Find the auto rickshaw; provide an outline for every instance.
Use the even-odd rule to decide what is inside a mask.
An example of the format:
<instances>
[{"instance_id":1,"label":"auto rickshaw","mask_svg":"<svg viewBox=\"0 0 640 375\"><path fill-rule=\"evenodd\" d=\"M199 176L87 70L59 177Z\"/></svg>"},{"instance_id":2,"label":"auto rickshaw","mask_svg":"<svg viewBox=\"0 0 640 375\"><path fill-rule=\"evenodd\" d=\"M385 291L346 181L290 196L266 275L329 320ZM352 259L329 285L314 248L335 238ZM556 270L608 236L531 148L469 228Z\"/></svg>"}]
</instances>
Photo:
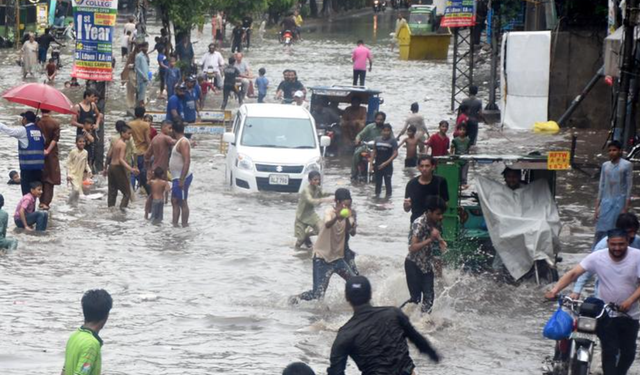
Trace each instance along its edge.
<instances>
[{"instance_id":1,"label":"auto rickshaw","mask_svg":"<svg viewBox=\"0 0 640 375\"><path fill-rule=\"evenodd\" d=\"M378 112L383 101L381 97L381 91L369 89L365 87L356 86L352 86L332 85L334 86L317 86L309 87L311 94L311 98L310 105L312 114L316 120L316 127L319 136L328 135L331 139L331 145L326 151L331 155L339 154L341 141L340 119L345 108L351 105L351 100L355 97L360 98L362 105L367 109L366 124L370 123L374 121L375 113ZM322 111L328 111L327 116L321 116L317 111L317 107L322 107Z\"/></svg>"},{"instance_id":2,"label":"auto rickshaw","mask_svg":"<svg viewBox=\"0 0 640 375\"><path fill-rule=\"evenodd\" d=\"M447 180L449 197L448 207L444 217L442 226L444 239L449 245L444 257L447 263L474 272L500 272L511 281L534 279L539 284L541 279L548 282L557 281L556 263L560 261L558 236L560 228L559 218L555 204L556 171L570 169L570 156L568 151L552 152L547 155L534 154L525 156L513 155L468 155L437 157L436 174ZM519 171L523 186L532 185L530 191L536 189L542 194L547 194L550 211L555 207L555 212L549 222L538 217L529 217L529 225L544 227L550 235L541 240L535 236L543 232L540 228L527 227L526 217L522 219L525 224L519 227L520 213L527 211L521 207L507 207L507 216L484 211L490 210L486 206L491 199L498 200L497 196L482 187L483 184L504 184L481 176L476 179L477 193L466 193L461 186L461 172L465 163L469 163L473 169L491 165L490 169L503 169L503 174L508 169ZM515 272L507 266L496 269L496 253L511 256L503 251L511 252L515 259L528 266L525 272ZM518 244L536 244L535 249L528 249L516 256L519 251ZM540 210L544 211L543 205L536 202L528 208L528 216L540 204ZM494 244L496 240L500 242L499 247Z\"/></svg>"}]
</instances>

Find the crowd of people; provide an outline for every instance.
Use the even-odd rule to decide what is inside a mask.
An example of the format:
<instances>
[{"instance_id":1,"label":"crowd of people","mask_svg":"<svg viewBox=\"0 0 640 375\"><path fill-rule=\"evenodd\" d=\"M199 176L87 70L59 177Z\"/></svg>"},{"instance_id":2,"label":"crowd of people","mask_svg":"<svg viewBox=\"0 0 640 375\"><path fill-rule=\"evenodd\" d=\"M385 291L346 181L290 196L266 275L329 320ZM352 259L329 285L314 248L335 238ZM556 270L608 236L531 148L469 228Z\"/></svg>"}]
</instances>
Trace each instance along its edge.
<instances>
[{"instance_id":1,"label":"crowd of people","mask_svg":"<svg viewBox=\"0 0 640 375\"><path fill-rule=\"evenodd\" d=\"M226 60L218 48L226 29L223 12L212 16L213 42L197 63L192 44L186 34L174 49L164 28L151 51L132 17L123 28L121 56L125 66L121 76L127 91L127 105L133 109L134 120L115 122L116 135L110 139L104 165L97 166L98 129L105 118L97 106L98 92L87 88L69 123L76 128L75 148L67 154L66 180L70 185L70 201L75 203L93 182L92 178L101 169L107 178L107 207L114 207L121 194L120 209L126 209L136 188L146 194L145 217L157 225L163 221L163 210L171 196L173 226L189 227L189 190L192 183L191 143L185 135L185 126L199 121L208 93L222 93L222 110L234 96L241 105L246 97L256 96L259 103L265 102L270 85L263 67L255 77L242 51L250 48L253 19L245 16L232 30L231 56ZM353 96L349 107L343 110L320 101L310 110L318 124L339 123L342 143L352 150L351 178L358 181L364 151L371 149L368 170L373 171L375 197L381 196L383 184L386 198L391 200L394 163L401 147L406 147L405 168L417 168L419 173L405 187L403 210L411 215L404 268L409 299L406 303L417 304L423 313L430 313L434 307L436 279L442 275L442 256L449 247L442 234L442 222L450 198L446 179L435 174L437 156L466 155L477 142L479 123L485 122L477 87L471 86L469 98L461 103L450 139L450 122L441 120L436 133L430 135L417 102L412 104L403 128L396 137L384 111L375 112L374 121L367 124L367 111L359 96ZM371 282L359 272L350 242L358 232L358 214L348 188L338 188L331 195L322 189L320 172L309 172L307 185L301 193L294 221L295 248L308 248L312 255L312 288L289 299L294 304L323 298L334 273L346 280L345 297L354 310L353 316L339 331L331 351L329 374L343 374L350 356L363 373L413 374L415 367L408 350L407 339L437 363L441 357L411 323L400 308L371 306ZM604 374L626 374L634 360L640 315L640 256L637 217L630 212L633 166L623 158L622 145L614 140L608 146L609 159L602 168L595 208L596 231L592 253L562 277L546 296L553 299L574 280L578 280L570 297L578 298L590 276L598 275L595 294L604 301L618 304L625 315L608 317L598 332L603 348L602 357ZM46 231L55 187L62 182L58 147L61 124L45 109L39 118L32 110L21 113L22 127L10 127L0 123L0 132L17 139L20 172L11 171L9 184L20 185L22 198L18 201L13 217L15 226L26 231ZM89 290L82 298L84 325L71 335L67 344L63 374L101 373L101 333L114 302L106 290ZM159 68L159 98L167 97L166 116L158 133L153 126L153 119L146 116L147 94L152 77L149 68L151 53L156 51ZM57 43L48 31L37 41L30 35L21 48L23 75L34 74L34 67L45 64L50 43ZM278 101L308 108L307 91L294 70L287 69L274 94ZM373 56L361 39L352 53L354 86L365 86L366 71L372 71ZM17 241L6 236L10 216L3 209L4 197L0 194L0 249L16 249ZM520 171L508 168L504 173L505 183L512 191L521 188ZM294 30L299 39L302 20L297 12L286 17L281 26ZM294 362L282 374L314 374L306 364ZM468 163L462 166L461 183L463 190L469 187ZM48 80L55 80L56 70L46 65ZM328 205L320 217L315 209L322 204Z\"/></svg>"},{"instance_id":2,"label":"crowd of people","mask_svg":"<svg viewBox=\"0 0 640 375\"><path fill-rule=\"evenodd\" d=\"M115 123L116 135L111 139L104 166L98 166L94 146L97 139L97 125L102 116L95 104L97 93L90 88L84 92L84 100L76 105L76 112L70 121L71 125L77 127L74 149L68 153L66 165L66 181L70 186L69 201L76 205L79 197L94 184L93 176L100 168L108 179L107 206L115 206L118 194L123 195L119 206L123 210L127 208L136 187L148 197L145 206L145 218L151 213L153 222L158 225L162 220L162 209L170 191L173 213L173 226L189 226L188 194L193 177L191 170L191 144L184 136L184 122L163 121L160 134L152 126L152 118L145 116L145 107L135 107L135 118L127 123L121 120ZM60 122L52 117L49 110L43 110L40 118L32 110L21 113L22 127L10 127L0 123L0 131L18 140L18 154L20 173L12 170L10 184L20 184L23 197L19 203L14 216L16 227L28 230L46 231L48 223L48 212L54 196L54 187L61 184L61 171L58 147L61 127ZM15 247L15 241L8 241L3 248ZM5 221L2 239L7 233Z\"/></svg>"}]
</instances>

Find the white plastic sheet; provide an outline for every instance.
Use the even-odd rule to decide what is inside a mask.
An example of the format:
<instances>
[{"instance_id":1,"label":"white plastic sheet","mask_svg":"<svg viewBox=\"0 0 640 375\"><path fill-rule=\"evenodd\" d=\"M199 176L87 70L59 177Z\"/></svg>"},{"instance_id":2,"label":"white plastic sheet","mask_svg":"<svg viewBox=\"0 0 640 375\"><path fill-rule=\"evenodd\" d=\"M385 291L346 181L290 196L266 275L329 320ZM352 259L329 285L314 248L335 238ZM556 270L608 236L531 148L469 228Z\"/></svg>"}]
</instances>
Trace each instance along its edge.
<instances>
[{"instance_id":1,"label":"white plastic sheet","mask_svg":"<svg viewBox=\"0 0 640 375\"><path fill-rule=\"evenodd\" d=\"M501 122L506 128L526 130L532 129L535 122L548 122L548 105L550 74L550 56L551 34L549 30L540 32L508 32L503 38L501 60Z\"/></svg>"},{"instance_id":2,"label":"white plastic sheet","mask_svg":"<svg viewBox=\"0 0 640 375\"><path fill-rule=\"evenodd\" d=\"M560 218L556 204L545 180L538 180L517 190L512 190L505 185L479 175L477 182L478 192L482 209L494 248L501 258L510 274L516 279L522 278L533 266L535 260L546 260L549 265L553 265L555 250L559 243L558 238L561 228Z\"/></svg>"}]
</instances>

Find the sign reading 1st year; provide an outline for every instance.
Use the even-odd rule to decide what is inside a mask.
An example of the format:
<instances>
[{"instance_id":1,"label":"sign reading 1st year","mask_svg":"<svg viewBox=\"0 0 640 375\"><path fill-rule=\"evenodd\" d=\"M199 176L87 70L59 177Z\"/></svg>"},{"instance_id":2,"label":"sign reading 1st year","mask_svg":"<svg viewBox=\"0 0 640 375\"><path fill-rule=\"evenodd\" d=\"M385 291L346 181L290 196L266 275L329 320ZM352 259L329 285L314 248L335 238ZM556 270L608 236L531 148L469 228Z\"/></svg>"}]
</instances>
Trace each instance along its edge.
<instances>
[{"instance_id":1,"label":"sign reading 1st year","mask_svg":"<svg viewBox=\"0 0 640 375\"><path fill-rule=\"evenodd\" d=\"M113 41L117 40L114 36L114 29L116 22L118 0L73 0L74 20L76 31L76 44L72 77L100 81L112 81L112 64L113 58L112 49Z\"/></svg>"}]
</instances>

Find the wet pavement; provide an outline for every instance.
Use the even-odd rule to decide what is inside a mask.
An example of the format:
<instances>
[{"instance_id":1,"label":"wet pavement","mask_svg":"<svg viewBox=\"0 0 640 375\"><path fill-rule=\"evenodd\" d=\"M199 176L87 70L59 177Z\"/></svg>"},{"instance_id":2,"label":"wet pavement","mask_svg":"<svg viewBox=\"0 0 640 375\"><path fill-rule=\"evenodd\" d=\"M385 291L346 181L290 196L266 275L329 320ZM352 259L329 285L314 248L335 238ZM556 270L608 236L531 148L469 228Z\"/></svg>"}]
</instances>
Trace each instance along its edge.
<instances>
[{"instance_id":1,"label":"wet pavement","mask_svg":"<svg viewBox=\"0 0 640 375\"><path fill-rule=\"evenodd\" d=\"M276 194L234 195L224 182L224 158L217 152L218 142L201 136L193 153L194 182L190 194L191 228L174 230L166 220L171 207L165 207L165 224L155 227L143 220L143 197L139 197L125 214L106 209L106 197L82 200L77 209L65 203L70 190L64 185L56 189L50 230L44 235L27 235L10 228L8 234L20 240L19 250L0 257L0 374L56 374L63 365L65 340L82 321L80 302L83 290L105 287L114 297L114 309L103 332L103 373L108 374L209 374L213 373L274 374L296 359L307 362L320 374L326 369L331 345L338 329L352 314L343 297L344 281L334 276L324 301L288 305L287 298L311 287L311 256L293 249L293 226L297 196ZM490 276L465 274L450 268L439 283L434 311L429 317L408 308L411 319L445 357L438 367L414 352L419 374L541 374L544 358L552 353L553 343L542 338L542 327L555 308L541 298L545 287L527 284L517 287L496 282ZM351 83L350 52L358 38L373 46L374 69L367 77L367 86L383 91L385 111L396 132L401 129L412 102L418 101L431 131L441 119L454 119L449 110L450 62L402 61L388 48L395 18L390 11L375 22L371 15L318 26L287 54L270 33L245 55L254 72L265 66L271 85L268 100L272 100L283 69L294 68L304 85ZM373 200L373 186L351 186L347 160L328 160L323 186L329 192L340 186L351 188L359 215L359 233L351 242L360 272L371 279L376 305L398 305L408 298L403 266L409 217L402 209L404 187L414 172L400 169L404 153L402 149L394 172L392 198L388 201ZM588 248L593 232L592 215L598 180L577 171L559 172L557 197L564 225L562 236L564 267L574 264ZM477 153L524 153L569 148L570 131L551 136L515 132L482 125ZM581 131L578 145L579 161L602 162L603 133ZM125 115L124 90L118 79L110 85L106 127L112 132L114 122ZM14 52L0 51L0 91L21 83ZM16 140L0 135L0 177L17 168ZM60 151L62 168L75 136L67 117L59 117L63 122ZM22 108L0 100L0 121L16 125ZM19 198L19 187L3 186L7 210L11 215ZM69 50L62 57L66 65L55 84L60 89L70 73ZM196 56L202 56L211 38L209 26L196 46ZM485 173L498 179L501 167L484 167L469 173ZM81 99L82 89L65 89L65 93L76 102ZM221 94L209 98L207 107L219 107ZM106 184L98 182L92 194L106 194ZM149 107L164 110L165 101L152 101ZM359 373L351 361L347 374Z\"/></svg>"}]
</instances>

